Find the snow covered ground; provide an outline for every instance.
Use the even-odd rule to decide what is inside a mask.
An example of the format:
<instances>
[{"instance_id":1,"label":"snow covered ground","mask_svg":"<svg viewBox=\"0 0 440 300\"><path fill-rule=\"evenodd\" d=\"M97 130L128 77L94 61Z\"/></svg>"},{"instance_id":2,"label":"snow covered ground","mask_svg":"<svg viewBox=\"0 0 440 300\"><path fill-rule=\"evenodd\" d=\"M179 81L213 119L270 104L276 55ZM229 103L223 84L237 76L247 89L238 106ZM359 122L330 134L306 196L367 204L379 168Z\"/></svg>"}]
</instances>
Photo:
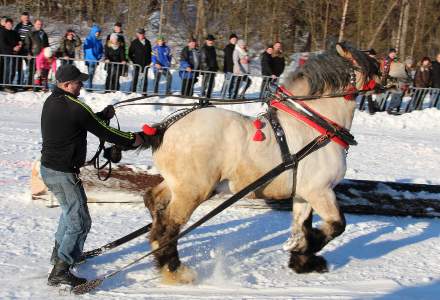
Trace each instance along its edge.
<instances>
[{"instance_id":1,"label":"snow covered ground","mask_svg":"<svg viewBox=\"0 0 440 300\"><path fill-rule=\"evenodd\" d=\"M97 292L80 298L119 299L319 299L437 299L440 292L440 220L388 217L347 215L348 226L344 234L329 244L321 253L329 261L330 273L299 275L287 268L288 254L282 250L282 244L288 237L291 213L266 210L255 210L232 207L180 241L181 259L198 272L199 277L195 286L161 286L151 259L147 259L105 282ZM59 208L48 208L41 202L30 200L29 183L31 162L39 156L41 142L39 121L42 105L48 94L25 92L11 95L0 93L0 232L2 239L0 246L0 299L53 299L74 297L59 294L59 290L46 286L46 277L50 267L48 262L53 244L53 236L59 215ZM440 110L428 109L396 117L381 113L371 116L363 112L356 112L352 130L360 144L349 151L347 178L440 184ZM145 208L139 204L89 204L94 223L86 244L87 250L100 246L148 223L150 219ZM91 279L109 272L146 253L149 248L144 238L139 238L103 256L92 259L77 269L79 274ZM117 113L123 129L138 131L143 123L158 121L171 112L171 108L150 107L124 107ZM83 92L84 100L97 110L126 97L123 93L105 94L90 94ZM124 162L146 167L152 167L151 153L146 152L141 155L131 153L124 155ZM263 108L255 104L233 107L238 111L254 116ZM197 210L192 220L199 218L211 208L212 204L206 203ZM90 136L89 157L96 150L97 139Z\"/></svg>"}]
</instances>

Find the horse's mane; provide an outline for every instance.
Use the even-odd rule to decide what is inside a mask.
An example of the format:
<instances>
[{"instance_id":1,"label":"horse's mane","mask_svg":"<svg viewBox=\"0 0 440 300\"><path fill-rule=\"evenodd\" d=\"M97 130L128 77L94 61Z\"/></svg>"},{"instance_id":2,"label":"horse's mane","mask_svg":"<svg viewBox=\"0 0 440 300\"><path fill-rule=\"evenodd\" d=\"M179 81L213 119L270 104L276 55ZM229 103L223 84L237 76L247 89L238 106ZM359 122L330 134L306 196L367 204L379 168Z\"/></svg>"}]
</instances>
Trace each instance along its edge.
<instances>
[{"instance_id":1,"label":"horse's mane","mask_svg":"<svg viewBox=\"0 0 440 300\"><path fill-rule=\"evenodd\" d=\"M309 85L309 95L323 94L326 92L335 93L340 92L350 84L350 79L352 64L348 59L342 57L337 53L335 44L333 44L324 52L310 57L304 65L291 74L287 80L293 82L299 79L306 79ZM342 43L343 48L349 51L360 67L365 77L364 80L378 74L379 72L379 66L378 62L361 51L353 47L347 43Z\"/></svg>"}]
</instances>

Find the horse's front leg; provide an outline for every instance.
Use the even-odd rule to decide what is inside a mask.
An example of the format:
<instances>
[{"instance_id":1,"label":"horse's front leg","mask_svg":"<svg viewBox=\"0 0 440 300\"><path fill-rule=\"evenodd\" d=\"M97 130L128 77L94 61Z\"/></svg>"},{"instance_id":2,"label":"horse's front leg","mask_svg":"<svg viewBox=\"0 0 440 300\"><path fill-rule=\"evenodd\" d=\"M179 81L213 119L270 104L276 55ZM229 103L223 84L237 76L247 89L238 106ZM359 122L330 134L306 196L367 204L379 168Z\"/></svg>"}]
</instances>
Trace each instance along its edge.
<instances>
[{"instance_id":1,"label":"horse's front leg","mask_svg":"<svg viewBox=\"0 0 440 300\"><path fill-rule=\"evenodd\" d=\"M323 272L327 271L327 265L326 261L323 257L314 255L319 251L330 241L341 234L345 229L345 219L338 206L336 200L333 190L329 189L315 194L308 195L307 202L296 201L293 206L294 220L292 235L286 243L284 247L285 250L291 251L289 266L298 273L317 272ZM315 210L322 219L324 223L319 229L312 227L312 209Z\"/></svg>"}]
</instances>

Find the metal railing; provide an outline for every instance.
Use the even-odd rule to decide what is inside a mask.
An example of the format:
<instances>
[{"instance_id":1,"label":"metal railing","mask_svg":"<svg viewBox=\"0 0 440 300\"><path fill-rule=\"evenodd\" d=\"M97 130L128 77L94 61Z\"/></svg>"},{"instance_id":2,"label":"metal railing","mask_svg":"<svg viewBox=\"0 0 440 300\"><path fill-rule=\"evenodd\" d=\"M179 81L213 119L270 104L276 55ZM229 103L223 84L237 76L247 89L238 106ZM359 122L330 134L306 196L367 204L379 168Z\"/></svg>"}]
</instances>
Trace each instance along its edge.
<instances>
[{"instance_id":1,"label":"metal railing","mask_svg":"<svg viewBox=\"0 0 440 300\"><path fill-rule=\"evenodd\" d=\"M89 74L89 80L85 83L85 87L88 91L103 92L115 92L134 93L163 96L170 95L197 96L211 98L233 99L254 98L264 98L267 94L269 84L280 79L266 76L259 76L247 74L241 75L230 73L221 73L199 70L164 68L159 69L152 66L143 67L137 64L116 62L57 58L57 67L67 63L74 64L83 72ZM401 113L433 107L440 108L440 89L428 88L411 88L404 92L396 91L389 91L382 94L358 96L358 109L363 110L369 105L369 110L382 111L387 111L391 113ZM37 72L35 57L12 55L0 55L0 86L6 89L11 88L19 88L23 89L30 88L36 90L48 87L51 83L50 72Z\"/></svg>"},{"instance_id":2,"label":"metal railing","mask_svg":"<svg viewBox=\"0 0 440 300\"><path fill-rule=\"evenodd\" d=\"M143 67L137 64L90 60L57 58L57 67L67 63L76 65L83 72L89 74L89 80L85 82L84 87L87 91L104 92L114 92L135 93L164 96L169 95L175 95L198 96L210 98L255 98L264 96L270 82L276 82L276 78L252 75L239 75L230 73L226 74L200 70L186 70L171 68L164 68L158 69L153 66ZM35 57L8 55L0 55L0 62L6 62L0 66L4 72L0 72L0 86L4 87L25 88L43 88L44 84L37 84L34 78L36 72ZM48 84L54 84L47 78Z\"/></svg>"},{"instance_id":3,"label":"metal railing","mask_svg":"<svg viewBox=\"0 0 440 300\"><path fill-rule=\"evenodd\" d=\"M31 88L41 88L44 86L41 84L37 84L35 80L36 68L35 57L28 56L12 55L6 55L2 54L0 57L0 85L7 89L12 87Z\"/></svg>"},{"instance_id":4,"label":"metal railing","mask_svg":"<svg viewBox=\"0 0 440 300\"><path fill-rule=\"evenodd\" d=\"M367 106L369 111L386 111L390 113L397 113L397 114L410 112L416 110L420 110L428 108L436 108L440 109L440 89L436 88L421 88L411 87L406 91L388 91L382 94L370 95L363 95L358 97L359 109L364 111Z\"/></svg>"}]
</instances>

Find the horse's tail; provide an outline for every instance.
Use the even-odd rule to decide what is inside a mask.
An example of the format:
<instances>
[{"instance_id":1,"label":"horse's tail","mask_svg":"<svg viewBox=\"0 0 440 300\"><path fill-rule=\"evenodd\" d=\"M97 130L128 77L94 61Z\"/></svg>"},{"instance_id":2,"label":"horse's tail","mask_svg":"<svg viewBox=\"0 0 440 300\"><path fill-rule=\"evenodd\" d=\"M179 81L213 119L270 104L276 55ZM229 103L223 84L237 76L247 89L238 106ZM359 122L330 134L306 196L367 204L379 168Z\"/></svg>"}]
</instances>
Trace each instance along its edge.
<instances>
[{"instance_id":1,"label":"horse's tail","mask_svg":"<svg viewBox=\"0 0 440 300\"><path fill-rule=\"evenodd\" d=\"M141 150L145 150L151 148L153 152L157 150L160 146L161 145L163 140L164 134L167 128L163 128L162 126L158 126L154 135L148 135L144 133L141 133L142 137L144 141L140 146L139 149Z\"/></svg>"}]
</instances>

